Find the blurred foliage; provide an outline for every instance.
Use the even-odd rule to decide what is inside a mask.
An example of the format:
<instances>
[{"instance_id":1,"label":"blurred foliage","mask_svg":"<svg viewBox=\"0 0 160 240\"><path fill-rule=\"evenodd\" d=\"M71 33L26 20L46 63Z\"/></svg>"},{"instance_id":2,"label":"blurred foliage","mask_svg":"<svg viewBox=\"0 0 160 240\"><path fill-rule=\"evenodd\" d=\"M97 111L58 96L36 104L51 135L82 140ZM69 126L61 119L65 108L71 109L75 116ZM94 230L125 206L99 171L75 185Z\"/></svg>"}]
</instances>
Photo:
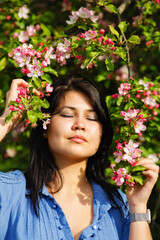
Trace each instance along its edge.
<instances>
[{"instance_id":1,"label":"blurred foliage","mask_svg":"<svg viewBox=\"0 0 160 240\"><path fill-rule=\"evenodd\" d=\"M22 44L18 38L13 38L13 34L18 33L25 30L26 26L40 24L40 30L36 36L32 36L27 43L31 43L35 46L41 42L46 46L51 45L55 46L66 37L71 40L73 44L72 49L76 57L68 59L66 65L60 66L59 62L54 62L54 69L58 72L59 76L64 76L67 74L77 73L86 78L98 86L106 97L106 101L109 107L115 133L114 140L118 139L120 135L120 130L125 124L122 118L118 118L117 114L121 107L123 109L124 100L119 99L118 103L110 96L116 93L120 83L127 82L129 77L128 70L129 69L130 76L134 78L134 88L132 94L135 96L129 102L127 109L132 106L141 107L136 97L136 91L141 88L138 81L142 78L144 82L152 82L158 91L160 91L159 83L160 81L159 69L160 37L160 6L159 1L154 0L150 1L144 0L128 1L80 1L68 0L62 1L48 0L44 1L32 0L9 0L4 1L0 0L0 21L1 25L0 38L0 109L2 114L5 104L5 96L10 86L12 79L17 78L23 78L28 81L28 77L22 74L12 58L8 57L8 53L14 48ZM120 51L116 54L108 53L110 58L96 55L97 46L92 41L89 46L85 48L86 59L85 68L81 68L81 65L77 63L78 48L84 41L77 43L75 38L72 37L87 30L88 25L83 22L70 26L65 23L72 11L76 11L82 6L94 11L99 18L98 23L90 23L89 29L104 29L107 34L107 38L111 37ZM24 131L24 126L21 125L8 134L0 145L0 171L7 171L14 168L26 169L29 158L29 145L30 127ZM149 110L150 121L146 123L147 129L141 137L137 137L143 151L143 156L152 155L159 159L160 155L160 108L155 110L159 115L153 116L153 108ZM148 206L151 209L153 218L151 225L153 239L157 240L160 239L160 179L159 179L150 198ZM19 19L18 14L18 9L26 4L30 10L28 19ZM113 157L112 153L116 147L114 141L109 158L112 163ZM51 73L50 75L54 82L57 77ZM87 67L94 61L97 66ZM156 95L157 102L159 102L160 96ZM5 17L12 16L7 20ZM123 57L126 53L127 58ZM160 161L156 160L158 165ZM119 26L120 22L124 23ZM124 38L128 39L127 43ZM128 53L126 46L129 48ZM136 35L140 38L134 37Z\"/></svg>"}]
</instances>

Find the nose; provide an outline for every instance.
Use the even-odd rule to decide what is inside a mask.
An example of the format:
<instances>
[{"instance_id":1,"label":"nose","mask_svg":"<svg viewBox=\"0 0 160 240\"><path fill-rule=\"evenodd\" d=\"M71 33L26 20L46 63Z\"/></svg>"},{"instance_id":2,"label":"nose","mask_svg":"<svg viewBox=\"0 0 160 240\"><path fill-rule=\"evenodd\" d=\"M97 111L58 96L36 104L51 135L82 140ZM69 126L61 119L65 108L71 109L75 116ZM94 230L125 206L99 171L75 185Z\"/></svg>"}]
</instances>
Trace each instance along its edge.
<instances>
[{"instance_id":1,"label":"nose","mask_svg":"<svg viewBox=\"0 0 160 240\"><path fill-rule=\"evenodd\" d=\"M76 117L74 122L72 126L72 130L75 130L73 131L78 130L83 130L83 132L86 128L84 120L82 117Z\"/></svg>"}]
</instances>

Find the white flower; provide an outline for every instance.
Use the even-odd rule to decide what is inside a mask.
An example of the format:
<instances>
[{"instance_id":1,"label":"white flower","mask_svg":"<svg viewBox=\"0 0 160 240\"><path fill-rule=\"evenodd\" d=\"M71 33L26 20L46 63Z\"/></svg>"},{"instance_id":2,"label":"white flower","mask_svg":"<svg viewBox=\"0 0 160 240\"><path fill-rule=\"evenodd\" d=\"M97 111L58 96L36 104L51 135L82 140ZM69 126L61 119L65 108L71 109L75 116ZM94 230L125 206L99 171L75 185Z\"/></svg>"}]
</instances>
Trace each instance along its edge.
<instances>
[{"instance_id":1,"label":"white flower","mask_svg":"<svg viewBox=\"0 0 160 240\"><path fill-rule=\"evenodd\" d=\"M8 156L9 157L14 158L12 157L16 157L14 156L18 153L17 152L15 148L8 148L7 147L6 152Z\"/></svg>"},{"instance_id":2,"label":"white flower","mask_svg":"<svg viewBox=\"0 0 160 240\"><path fill-rule=\"evenodd\" d=\"M155 99L149 96L148 96L145 98L141 100L145 103L143 104L145 104L155 107L156 105L157 104Z\"/></svg>"},{"instance_id":3,"label":"white flower","mask_svg":"<svg viewBox=\"0 0 160 240\"><path fill-rule=\"evenodd\" d=\"M30 11L29 7L28 9L27 6L27 5L25 5L19 8L18 17L21 18L27 19L28 18L28 14Z\"/></svg>"},{"instance_id":4,"label":"white flower","mask_svg":"<svg viewBox=\"0 0 160 240\"><path fill-rule=\"evenodd\" d=\"M21 31L18 37L20 42L24 43L24 42L29 40L29 37L26 32L22 31Z\"/></svg>"},{"instance_id":5,"label":"white flower","mask_svg":"<svg viewBox=\"0 0 160 240\"><path fill-rule=\"evenodd\" d=\"M68 23L66 24L72 24L76 23L79 17L77 16L76 12L72 12L72 15L69 16L70 20L65 21Z\"/></svg>"},{"instance_id":6,"label":"white flower","mask_svg":"<svg viewBox=\"0 0 160 240\"><path fill-rule=\"evenodd\" d=\"M158 162L159 160L159 159L156 153L152 153L154 154L149 154L147 157L151 159L153 159L154 162Z\"/></svg>"}]
</instances>

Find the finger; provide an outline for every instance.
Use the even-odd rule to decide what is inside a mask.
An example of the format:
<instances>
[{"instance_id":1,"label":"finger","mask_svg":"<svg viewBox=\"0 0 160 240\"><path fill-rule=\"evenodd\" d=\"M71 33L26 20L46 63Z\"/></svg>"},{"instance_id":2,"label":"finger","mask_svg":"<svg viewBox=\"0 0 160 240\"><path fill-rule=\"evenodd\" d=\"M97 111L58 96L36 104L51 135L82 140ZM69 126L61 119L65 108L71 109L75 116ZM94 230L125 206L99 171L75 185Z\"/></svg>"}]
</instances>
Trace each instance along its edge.
<instances>
[{"instance_id":1,"label":"finger","mask_svg":"<svg viewBox=\"0 0 160 240\"><path fill-rule=\"evenodd\" d=\"M158 174L155 172L151 170L147 170L143 172L144 177L145 175L146 181L148 179L149 182L155 184L158 178Z\"/></svg>"},{"instance_id":2,"label":"finger","mask_svg":"<svg viewBox=\"0 0 160 240\"><path fill-rule=\"evenodd\" d=\"M28 87L31 85L23 79L13 79L11 85L11 86L20 85L25 86L23 87Z\"/></svg>"}]
</instances>

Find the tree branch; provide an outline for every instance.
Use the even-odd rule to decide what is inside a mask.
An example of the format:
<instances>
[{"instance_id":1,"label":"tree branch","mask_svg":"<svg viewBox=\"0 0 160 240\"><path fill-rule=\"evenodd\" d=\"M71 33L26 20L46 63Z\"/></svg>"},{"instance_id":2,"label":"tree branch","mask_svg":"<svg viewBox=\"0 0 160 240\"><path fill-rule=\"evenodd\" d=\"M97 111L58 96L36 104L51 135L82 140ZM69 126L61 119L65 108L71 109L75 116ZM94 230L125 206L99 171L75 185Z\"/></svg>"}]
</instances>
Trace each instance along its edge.
<instances>
[{"instance_id":1,"label":"tree branch","mask_svg":"<svg viewBox=\"0 0 160 240\"><path fill-rule=\"evenodd\" d=\"M118 7L118 11L121 15L123 13L128 6L132 1L133 0L126 0ZM112 14L116 14L110 10L107 6L103 6L103 10ZM84 2L92 4L96 4L95 0L81 0L79 1L84 1Z\"/></svg>"}]
</instances>

